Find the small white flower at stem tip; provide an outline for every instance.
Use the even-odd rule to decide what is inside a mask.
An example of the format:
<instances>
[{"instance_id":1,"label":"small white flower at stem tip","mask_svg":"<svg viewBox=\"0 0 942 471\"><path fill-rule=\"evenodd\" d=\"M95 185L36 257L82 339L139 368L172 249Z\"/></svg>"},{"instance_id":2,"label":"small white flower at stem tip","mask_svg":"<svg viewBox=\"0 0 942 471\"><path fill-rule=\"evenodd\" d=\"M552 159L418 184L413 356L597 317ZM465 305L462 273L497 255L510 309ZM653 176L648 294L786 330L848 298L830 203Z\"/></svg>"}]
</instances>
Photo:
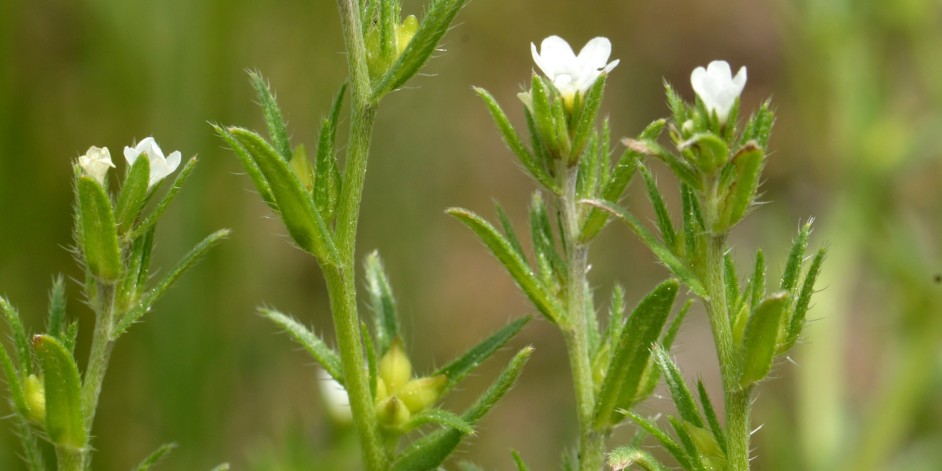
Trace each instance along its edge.
<instances>
[{"instance_id":1,"label":"small white flower at stem tip","mask_svg":"<svg viewBox=\"0 0 942 471\"><path fill-rule=\"evenodd\" d=\"M619 60L608 62L611 51L611 43L606 37L596 37L587 42L577 56L570 45L562 38L554 35L543 39L539 52L535 44L531 43L531 52L535 63L559 91L567 105L571 105L576 94L585 93L595 82L602 73L608 73L618 65Z\"/></svg>"},{"instance_id":2,"label":"small white flower at stem tip","mask_svg":"<svg viewBox=\"0 0 942 471\"><path fill-rule=\"evenodd\" d=\"M175 151L165 157L163 152L157 144L153 137L147 137L139 142L133 147L124 147L124 155L129 165L133 165L137 158L142 154L146 154L149 160L150 171L149 180L149 187L152 187L161 180L175 171L178 167L181 161L181 152Z\"/></svg>"},{"instance_id":3,"label":"small white flower at stem tip","mask_svg":"<svg viewBox=\"0 0 942 471\"><path fill-rule=\"evenodd\" d=\"M78 158L78 163L86 175L96 180L98 183L103 185L106 174L109 168L116 168L111 159L110 151L106 147L102 148L91 146L86 153Z\"/></svg>"},{"instance_id":4,"label":"small white flower at stem tip","mask_svg":"<svg viewBox=\"0 0 942 471\"><path fill-rule=\"evenodd\" d=\"M707 68L701 67L694 69L691 75L691 83L695 92L700 98L709 112L715 112L721 124L725 124L731 110L743 90L747 80L746 66L741 67L734 78L730 66L726 61L718 60L710 63Z\"/></svg>"},{"instance_id":5,"label":"small white flower at stem tip","mask_svg":"<svg viewBox=\"0 0 942 471\"><path fill-rule=\"evenodd\" d=\"M352 418L352 412L350 406L349 397L345 388L329 374L326 370L320 369L318 381L323 400L327 407L331 416L337 420L343 422L349 422Z\"/></svg>"}]
</instances>

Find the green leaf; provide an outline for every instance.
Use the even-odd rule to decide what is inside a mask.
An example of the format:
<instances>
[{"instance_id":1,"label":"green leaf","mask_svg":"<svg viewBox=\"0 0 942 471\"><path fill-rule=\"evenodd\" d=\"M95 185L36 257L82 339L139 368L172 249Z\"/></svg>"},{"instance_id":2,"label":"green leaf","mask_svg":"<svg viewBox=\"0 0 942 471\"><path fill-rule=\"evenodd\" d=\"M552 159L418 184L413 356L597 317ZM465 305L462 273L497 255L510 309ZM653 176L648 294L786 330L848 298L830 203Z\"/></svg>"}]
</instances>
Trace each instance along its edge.
<instances>
[{"instance_id":1,"label":"green leaf","mask_svg":"<svg viewBox=\"0 0 942 471\"><path fill-rule=\"evenodd\" d=\"M811 297L814 293L815 283L827 251L826 249L820 249L816 254L806 274L792 314L787 329L784 344L779 347L779 353L783 353L793 346L798 339L805 323L806 314L809 308Z\"/></svg>"},{"instance_id":2,"label":"green leaf","mask_svg":"<svg viewBox=\"0 0 942 471\"><path fill-rule=\"evenodd\" d=\"M452 389L463 379L494 353L501 348L519 332L525 324L531 320L531 316L525 316L516 319L494 333L453 361L435 372L432 376L443 375L448 379L441 393L442 396Z\"/></svg>"},{"instance_id":3,"label":"green leaf","mask_svg":"<svg viewBox=\"0 0 942 471\"><path fill-rule=\"evenodd\" d=\"M512 151L519 161L536 181L555 194L559 194L561 191L557 182L544 169L540 160L531 153L525 146L506 115L492 95L483 88L474 87L474 91L485 102L506 146Z\"/></svg>"},{"instance_id":4,"label":"green leaf","mask_svg":"<svg viewBox=\"0 0 942 471\"><path fill-rule=\"evenodd\" d=\"M511 453L518 471L529 471L529 469L526 465L521 456L517 450L511 450Z\"/></svg>"},{"instance_id":5,"label":"green leaf","mask_svg":"<svg viewBox=\"0 0 942 471\"><path fill-rule=\"evenodd\" d=\"M677 366L670 357L669 353L658 344L652 348L655 360L665 379L667 385L678 411L683 419L698 427L703 427L704 423L697 409L692 395L686 384L682 374Z\"/></svg>"},{"instance_id":6,"label":"green leaf","mask_svg":"<svg viewBox=\"0 0 942 471\"><path fill-rule=\"evenodd\" d=\"M648 169L645 165L639 164L638 170L645 182L648 192L649 199L655 211L658 226L662 241L668 249L675 249L675 231L669 214L663 199L658 189L653 177Z\"/></svg>"},{"instance_id":7,"label":"green leaf","mask_svg":"<svg viewBox=\"0 0 942 471\"><path fill-rule=\"evenodd\" d=\"M15 349L15 359L19 362L18 369L22 379L23 378L33 373L29 344L26 332L18 312L6 298L0 296L0 308L3 312L4 318L10 328Z\"/></svg>"},{"instance_id":8,"label":"green leaf","mask_svg":"<svg viewBox=\"0 0 942 471\"><path fill-rule=\"evenodd\" d=\"M42 370L44 383L46 411L46 431L51 441L58 446L63 446L80 449L87 445L87 434L83 424L83 414L81 400L81 388L78 369L70 353L58 340L48 335L35 335L33 339L33 347Z\"/></svg>"},{"instance_id":9,"label":"green leaf","mask_svg":"<svg viewBox=\"0 0 942 471\"><path fill-rule=\"evenodd\" d=\"M182 275L196 264L210 249L229 236L230 232L228 229L221 229L211 234L205 238L185 255L169 273L157 285L142 296L137 306L118 319L111 339L116 339L150 310L156 300L166 292Z\"/></svg>"},{"instance_id":10,"label":"green leaf","mask_svg":"<svg viewBox=\"0 0 942 471\"><path fill-rule=\"evenodd\" d=\"M732 256L727 252L723 257L724 280L725 286L727 305L728 306L734 307L738 305L739 297L739 282ZM732 323L733 319L730 320Z\"/></svg>"},{"instance_id":11,"label":"green leaf","mask_svg":"<svg viewBox=\"0 0 942 471\"><path fill-rule=\"evenodd\" d=\"M394 339L400 337L398 316L395 298L389 281L385 273L382 261L376 250L367 256L365 264L367 289L369 296L369 304L374 316L375 333L380 355L385 354Z\"/></svg>"},{"instance_id":12,"label":"green leaf","mask_svg":"<svg viewBox=\"0 0 942 471\"><path fill-rule=\"evenodd\" d=\"M461 431L449 428L425 436L411 443L396 459L389 468L393 471L422 471L436 468L451 454L464 435ZM532 347L526 347L516 354L498 378L472 406L462 415L462 419L473 426L508 392L515 383L533 350Z\"/></svg>"},{"instance_id":13,"label":"green leaf","mask_svg":"<svg viewBox=\"0 0 942 471\"><path fill-rule=\"evenodd\" d=\"M432 424L436 424L453 429L465 435L474 435L475 433L473 426L467 422L461 417L449 411L440 409L427 409L410 417L404 428L408 431L413 430L424 425Z\"/></svg>"},{"instance_id":14,"label":"green leaf","mask_svg":"<svg viewBox=\"0 0 942 471\"><path fill-rule=\"evenodd\" d=\"M628 149L621 156L601 192L601 198L615 204L622 196L638 165L640 154ZM587 242L594 238L606 223L609 216L607 212L597 208L592 208L583 225L580 235L580 241Z\"/></svg>"},{"instance_id":15,"label":"green leaf","mask_svg":"<svg viewBox=\"0 0 942 471\"><path fill-rule=\"evenodd\" d=\"M797 285L800 275L801 268L807 247L808 238L811 231L811 225L813 221L809 220L803 226L794 240L786 262L786 266L781 279L780 289L791 293Z\"/></svg>"},{"instance_id":16,"label":"green leaf","mask_svg":"<svg viewBox=\"0 0 942 471\"><path fill-rule=\"evenodd\" d=\"M742 371L740 379L740 386L745 388L763 379L769 373L777 346L777 340L789 302L788 292L780 291L765 299L753 312L749 318L742 344L741 351Z\"/></svg>"},{"instance_id":17,"label":"green leaf","mask_svg":"<svg viewBox=\"0 0 942 471\"><path fill-rule=\"evenodd\" d=\"M526 259L525 253L519 240L514 231L513 226L510 220L502 206L495 201L495 205L501 225L503 231L506 238L515 252L519 255L521 259Z\"/></svg>"},{"instance_id":18,"label":"green leaf","mask_svg":"<svg viewBox=\"0 0 942 471\"><path fill-rule=\"evenodd\" d=\"M687 140L679 144L678 148L685 151L690 149L690 152L696 159L694 163L703 172L707 174L712 174L726 163L729 158L729 150L726 143L718 136L712 133L698 133Z\"/></svg>"},{"instance_id":19,"label":"green leaf","mask_svg":"<svg viewBox=\"0 0 942 471\"><path fill-rule=\"evenodd\" d=\"M178 446L174 443L168 443L161 446L147 457L134 469L137 471L146 471L163 459L168 454Z\"/></svg>"},{"instance_id":20,"label":"green leaf","mask_svg":"<svg viewBox=\"0 0 942 471\"><path fill-rule=\"evenodd\" d=\"M628 418L637 424L660 443L668 453L672 455L682 468L688 470L693 469L689 458L681 446L655 424L647 419L631 411L622 411Z\"/></svg>"},{"instance_id":21,"label":"green leaf","mask_svg":"<svg viewBox=\"0 0 942 471\"><path fill-rule=\"evenodd\" d=\"M606 211L622 220L641 240L667 268L696 294L704 298L708 297L702 284L690 268L669 249L665 246L652 234L631 214L621 207L605 201L595 200L588 200L583 202Z\"/></svg>"},{"instance_id":22,"label":"green leaf","mask_svg":"<svg viewBox=\"0 0 942 471\"><path fill-rule=\"evenodd\" d=\"M278 210L271 188L255 161L246 148L225 128L216 124L211 124L217 135L224 140L235 153L239 159L263 200L274 210Z\"/></svg>"},{"instance_id":23,"label":"green leaf","mask_svg":"<svg viewBox=\"0 0 942 471\"><path fill-rule=\"evenodd\" d=\"M727 444L724 431L719 421L708 394L701 379L698 379L697 386L699 399L705 416L710 429L716 442L725 454L727 450Z\"/></svg>"},{"instance_id":24,"label":"green leaf","mask_svg":"<svg viewBox=\"0 0 942 471\"><path fill-rule=\"evenodd\" d=\"M678 291L679 285L678 280L667 280L659 285L642 300L628 318L616 345L596 402L595 419L596 426L600 428L618 422L614 416L618 408L630 409L639 399L638 392L644 372L649 363L651 347L658 339L669 315Z\"/></svg>"},{"instance_id":25,"label":"green leaf","mask_svg":"<svg viewBox=\"0 0 942 471\"><path fill-rule=\"evenodd\" d=\"M663 83L669 108L671 110L673 120L676 126L682 126L689 118L689 112L686 104L669 83L665 79Z\"/></svg>"},{"instance_id":26,"label":"green leaf","mask_svg":"<svg viewBox=\"0 0 942 471\"><path fill-rule=\"evenodd\" d=\"M447 31L458 12L469 0L432 0L414 36L395 62L373 86L372 100L376 101L386 94L400 87L418 71L436 49L441 38Z\"/></svg>"},{"instance_id":27,"label":"green leaf","mask_svg":"<svg viewBox=\"0 0 942 471\"><path fill-rule=\"evenodd\" d=\"M334 100L330 117L323 120L320 132L317 148L314 183L314 197L315 205L322 213L327 221L332 220L341 189L341 179L335 149L336 131L346 87L344 83Z\"/></svg>"},{"instance_id":28,"label":"green leaf","mask_svg":"<svg viewBox=\"0 0 942 471\"><path fill-rule=\"evenodd\" d=\"M290 161L292 158L291 146L287 131L285 122L279 107L267 81L263 78L259 72L254 70L249 70L248 72L252 86L256 91L259 102L263 112L273 146L285 161Z\"/></svg>"},{"instance_id":29,"label":"green leaf","mask_svg":"<svg viewBox=\"0 0 942 471\"><path fill-rule=\"evenodd\" d=\"M559 151L560 148L559 139L556 132L557 130L550 97L552 93L546 86L540 76L533 74L531 81L532 114L535 123L539 140L550 153L550 160L554 160L560 158Z\"/></svg>"},{"instance_id":30,"label":"green leaf","mask_svg":"<svg viewBox=\"0 0 942 471\"><path fill-rule=\"evenodd\" d=\"M152 229L177 195L182 187L191 175L198 161L198 157L191 157L184 165L177 175L173 184L160 200L152 212L147 215L144 219L126 238L131 240L136 239Z\"/></svg>"},{"instance_id":31,"label":"green leaf","mask_svg":"<svg viewBox=\"0 0 942 471\"><path fill-rule=\"evenodd\" d=\"M688 299L671 322L663 336L660 342L661 347L666 351L670 351L682 324L693 303L693 299ZM643 375L642 381L639 387L638 397L644 398L650 396L657 386L660 376L660 369L649 360Z\"/></svg>"},{"instance_id":32,"label":"green leaf","mask_svg":"<svg viewBox=\"0 0 942 471\"><path fill-rule=\"evenodd\" d=\"M111 283L120 279L122 267L114 216L110 199L101 185L91 177L81 176L77 179L78 206L80 225L79 231L80 243L87 268L96 277L105 282Z\"/></svg>"},{"instance_id":33,"label":"green leaf","mask_svg":"<svg viewBox=\"0 0 942 471\"><path fill-rule=\"evenodd\" d=\"M714 230L718 232L724 232L741 220L754 201L766 155L755 143L747 143L732 159L729 165L732 165L735 173L731 185L725 189L726 198Z\"/></svg>"},{"instance_id":34,"label":"green leaf","mask_svg":"<svg viewBox=\"0 0 942 471\"><path fill-rule=\"evenodd\" d=\"M579 111L575 120L574 133L569 161L574 162L580 158L594 130L603 95L607 74L602 73L596 80L591 87L585 94L583 104Z\"/></svg>"},{"instance_id":35,"label":"green leaf","mask_svg":"<svg viewBox=\"0 0 942 471\"><path fill-rule=\"evenodd\" d=\"M491 225L479 216L472 212L461 208L450 208L447 213L457 218L474 232L508 270L515 281L539 311L547 317L552 323L558 323L560 319L558 308L554 300L533 272L525 260L515 251L510 243Z\"/></svg>"},{"instance_id":36,"label":"green leaf","mask_svg":"<svg viewBox=\"0 0 942 471\"><path fill-rule=\"evenodd\" d=\"M608 456L608 466L614 471L619 471L626 470L633 466L636 466L646 471L667 471L668 468L663 465L651 454L643 450L632 447L620 447L611 451Z\"/></svg>"},{"instance_id":37,"label":"green leaf","mask_svg":"<svg viewBox=\"0 0 942 471\"><path fill-rule=\"evenodd\" d=\"M689 423L669 415L668 420L681 443L686 451L691 463L690 469L696 471L707 471L703 461L704 457L700 452L692 436L688 431Z\"/></svg>"},{"instance_id":38,"label":"green leaf","mask_svg":"<svg viewBox=\"0 0 942 471\"><path fill-rule=\"evenodd\" d=\"M140 214L147 200L149 187L150 169L149 158L146 154L135 160L130 169L119 194L114 216L118 225L119 233L123 234L127 232Z\"/></svg>"},{"instance_id":39,"label":"green leaf","mask_svg":"<svg viewBox=\"0 0 942 471\"><path fill-rule=\"evenodd\" d=\"M377 391L378 383L377 379L378 375L378 363L379 361L372 337L365 323L361 321L360 326L361 336L363 340L364 348L366 354L368 375L369 379L370 393L372 398L377 398Z\"/></svg>"},{"instance_id":40,"label":"green leaf","mask_svg":"<svg viewBox=\"0 0 942 471\"><path fill-rule=\"evenodd\" d=\"M262 138L253 132L239 128L231 128L230 132L248 151L271 186L271 190L288 231L300 248L313 254L323 263L334 265L338 264L339 255L331 233L325 224L310 195L303 188L298 178L288 166Z\"/></svg>"},{"instance_id":41,"label":"green leaf","mask_svg":"<svg viewBox=\"0 0 942 471\"><path fill-rule=\"evenodd\" d=\"M552 226L540 193L534 192L531 202L530 209L531 231L533 247L540 272L540 277L544 286L553 287L557 291L559 286L568 283L566 279L568 272L566 261L557 253L552 230Z\"/></svg>"},{"instance_id":42,"label":"green leaf","mask_svg":"<svg viewBox=\"0 0 942 471\"><path fill-rule=\"evenodd\" d=\"M745 127L740 140L741 144L751 141L756 141L761 148L767 148L768 141L775 118L774 113L771 109L771 100L766 100L760 107L758 111L750 118Z\"/></svg>"},{"instance_id":43,"label":"green leaf","mask_svg":"<svg viewBox=\"0 0 942 471\"><path fill-rule=\"evenodd\" d=\"M642 155L649 155L657 158L669 166L673 172L681 181L695 188L703 188L703 183L695 169L688 164L685 160L665 149L653 139L649 138L635 139L623 139L622 142L628 148Z\"/></svg>"},{"instance_id":44,"label":"green leaf","mask_svg":"<svg viewBox=\"0 0 942 471\"><path fill-rule=\"evenodd\" d=\"M336 380L342 385L344 384L342 365L339 355L332 349L319 337L291 317L273 309L260 308L259 312L265 317L276 323L300 345Z\"/></svg>"},{"instance_id":45,"label":"green leaf","mask_svg":"<svg viewBox=\"0 0 942 471\"><path fill-rule=\"evenodd\" d=\"M47 322L47 330L49 334L57 338L61 341L65 342L66 318L66 290L64 281L64 277L60 274L54 278L49 295L49 314Z\"/></svg>"},{"instance_id":46,"label":"green leaf","mask_svg":"<svg viewBox=\"0 0 942 471\"><path fill-rule=\"evenodd\" d=\"M764 254L761 249L757 251L755 265L751 281L752 291L750 304L751 308L755 309L765 297L766 289L766 284L765 280L766 274L766 269L764 257Z\"/></svg>"},{"instance_id":47,"label":"green leaf","mask_svg":"<svg viewBox=\"0 0 942 471\"><path fill-rule=\"evenodd\" d=\"M9 390L13 405L16 413L23 417L27 417L29 413L24 389L13 361L4 346L0 344L0 366L3 370L5 381Z\"/></svg>"}]
</instances>

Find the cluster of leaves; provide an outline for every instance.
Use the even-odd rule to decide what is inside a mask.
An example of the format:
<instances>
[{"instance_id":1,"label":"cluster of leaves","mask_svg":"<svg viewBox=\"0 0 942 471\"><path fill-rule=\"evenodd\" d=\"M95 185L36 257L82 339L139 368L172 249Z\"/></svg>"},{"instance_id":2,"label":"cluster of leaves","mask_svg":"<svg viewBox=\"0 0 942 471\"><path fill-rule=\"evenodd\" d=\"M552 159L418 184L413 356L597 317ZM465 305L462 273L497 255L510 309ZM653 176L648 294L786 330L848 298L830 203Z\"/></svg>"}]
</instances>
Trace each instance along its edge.
<instances>
[{"instance_id":1,"label":"cluster of leaves","mask_svg":"<svg viewBox=\"0 0 942 471\"><path fill-rule=\"evenodd\" d=\"M88 467L92 423L111 345L132 325L138 321L170 287L210 249L229 235L227 230L216 231L199 243L166 275L156 283L148 284L156 223L192 172L197 159L188 161L169 190L155 204L147 205L156 195L159 185L149 186L149 158L141 157L131 166L116 197L111 196L104 185L75 167L75 260L86 269L84 288L86 301L97 314L92 353L105 363L90 361L89 370L81 377L74 354L78 323L67 319L65 284L61 276L55 279L52 287L45 333L30 337L17 311L8 300L0 297L0 307L13 338L14 351L12 355L0 347L0 358L23 447L23 456L30 470L46 470L38 438L42 438L61 450L76 454ZM172 448L165 445L136 469L146 469Z\"/></svg>"}]
</instances>

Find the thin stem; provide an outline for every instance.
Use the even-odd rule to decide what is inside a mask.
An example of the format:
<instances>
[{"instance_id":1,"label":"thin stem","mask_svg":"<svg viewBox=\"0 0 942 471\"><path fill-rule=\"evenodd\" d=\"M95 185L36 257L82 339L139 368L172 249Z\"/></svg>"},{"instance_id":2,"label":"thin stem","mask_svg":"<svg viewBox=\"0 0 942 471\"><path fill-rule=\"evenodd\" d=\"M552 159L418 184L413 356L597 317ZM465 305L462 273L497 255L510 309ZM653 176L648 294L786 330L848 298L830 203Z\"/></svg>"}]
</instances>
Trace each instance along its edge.
<instances>
[{"instance_id":1,"label":"thin stem","mask_svg":"<svg viewBox=\"0 0 942 471\"><path fill-rule=\"evenodd\" d=\"M595 404L594 383L591 368L591 353L589 349L588 333L589 325L586 309L587 266L588 246L578 241L582 218L578 210L576 188L578 173L578 165L565 169L564 193L561 200L561 207L563 215L563 235L568 257L568 284L566 298L566 323L564 333L571 366L577 407L580 436L580 451L579 455L580 471L597 471L602 469L604 461L605 433L598 431L593 427Z\"/></svg>"},{"instance_id":2,"label":"thin stem","mask_svg":"<svg viewBox=\"0 0 942 471\"><path fill-rule=\"evenodd\" d=\"M724 275L724 261L725 243L727 234L709 234L705 236L707 246L705 265L705 286L709 297L705 302L717 352L723 384L728 448L728 471L745 471L749 469L750 405L751 387L743 388L739 385L740 368L732 333L729 311L727 304ZM706 222L710 228L716 220L717 212L712 197L706 204L708 212Z\"/></svg>"},{"instance_id":3,"label":"thin stem","mask_svg":"<svg viewBox=\"0 0 942 471\"><path fill-rule=\"evenodd\" d=\"M340 257L340 266L325 266L324 271L343 368L345 385L350 401L351 409L363 452L366 469L373 471L385 470L388 462L376 423L374 407L361 337L356 294L355 250L357 226L376 107L369 101L371 91L357 0L337 0L347 52L352 100L351 125L340 198L338 203L335 235Z\"/></svg>"},{"instance_id":4,"label":"thin stem","mask_svg":"<svg viewBox=\"0 0 942 471\"><path fill-rule=\"evenodd\" d=\"M82 386L82 406L84 417L84 425L86 432L90 436L96 413L103 382L107 369L114 342L112 338L115 314L115 285L95 281L93 285L95 299L92 304L96 314L95 328L91 348ZM90 447L80 451L83 460L87 460Z\"/></svg>"}]
</instances>

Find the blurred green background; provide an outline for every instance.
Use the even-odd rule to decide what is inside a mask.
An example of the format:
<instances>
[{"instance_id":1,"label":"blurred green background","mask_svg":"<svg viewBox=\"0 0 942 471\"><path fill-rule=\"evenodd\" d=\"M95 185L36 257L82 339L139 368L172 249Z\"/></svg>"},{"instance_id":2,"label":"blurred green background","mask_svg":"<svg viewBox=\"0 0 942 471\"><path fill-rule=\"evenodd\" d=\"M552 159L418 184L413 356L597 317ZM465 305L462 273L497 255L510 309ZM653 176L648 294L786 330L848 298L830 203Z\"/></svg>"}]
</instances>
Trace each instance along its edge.
<instances>
[{"instance_id":1,"label":"blurred green background","mask_svg":"<svg viewBox=\"0 0 942 471\"><path fill-rule=\"evenodd\" d=\"M378 118L362 214L360 255L379 248L397 292L415 365L422 372L444 363L487 333L530 310L510 280L472 234L442 211L460 205L493 216L492 199L499 199L522 230L533 185L516 166L470 86L487 87L521 126L522 112L515 96L532 72L529 44L558 33L578 48L594 35L608 36L621 63L610 76L604 106L616 136L636 135L650 120L667 115L661 84L665 78L692 100L688 76L694 67L719 58L748 67L745 111L772 95L779 114L763 188L765 205L738 228L733 240L741 266L762 246L775 276L800 220L818 218L812 246L831 246L806 342L760 391L756 423L757 469L938 470L942 466L942 180L942 4L937 0L649 1L475 0L468 5L423 75L384 101ZM224 461L251 470L358 469L351 431L329 422L319 398L315 365L292 342L254 312L264 303L292 313L321 332L331 331L323 282L311 259L292 247L279 222L259 200L235 158L212 135L207 121L263 127L244 69L259 69L276 89L295 141L313 144L319 121L346 74L335 3L325 0L228 1L224 0L5 0L0 3L0 291L17 305L33 331L40 330L52 275L81 276L71 259L71 161L92 145L109 147L117 163L124 145L153 134L165 151L201 156L200 165L159 228L156 266L168 268L188 247L216 228L231 227L234 235L193 271L115 349L95 427L96 470L128 469L164 441L181 444L161 469L200 470ZM511 469L508 449L518 448L534 470L558 469L559 453L575 441L573 403L562 339L545 321L535 321L512 344L538 349L520 382L457 457L475 460L487 469ZM593 249L593 276L600 306L617 280L626 286L632 304L666 274L625 228L612 224ZM689 317L675 354L691 381L699 374L720 398L713 348L702 311ZM508 349L481 369L446 404L460 408L482 390L511 353ZM0 421L0 470L21 470L9 421ZM79 358L84 358L93 319L72 282L69 311L83 322ZM643 217L651 214L642 193L633 186L625 202ZM670 400L654 398L642 407L651 414L670 408ZM673 184L664 168L653 165L665 189ZM405 13L421 13L421 2L405 0ZM612 443L628 440L630 425Z\"/></svg>"}]
</instances>

